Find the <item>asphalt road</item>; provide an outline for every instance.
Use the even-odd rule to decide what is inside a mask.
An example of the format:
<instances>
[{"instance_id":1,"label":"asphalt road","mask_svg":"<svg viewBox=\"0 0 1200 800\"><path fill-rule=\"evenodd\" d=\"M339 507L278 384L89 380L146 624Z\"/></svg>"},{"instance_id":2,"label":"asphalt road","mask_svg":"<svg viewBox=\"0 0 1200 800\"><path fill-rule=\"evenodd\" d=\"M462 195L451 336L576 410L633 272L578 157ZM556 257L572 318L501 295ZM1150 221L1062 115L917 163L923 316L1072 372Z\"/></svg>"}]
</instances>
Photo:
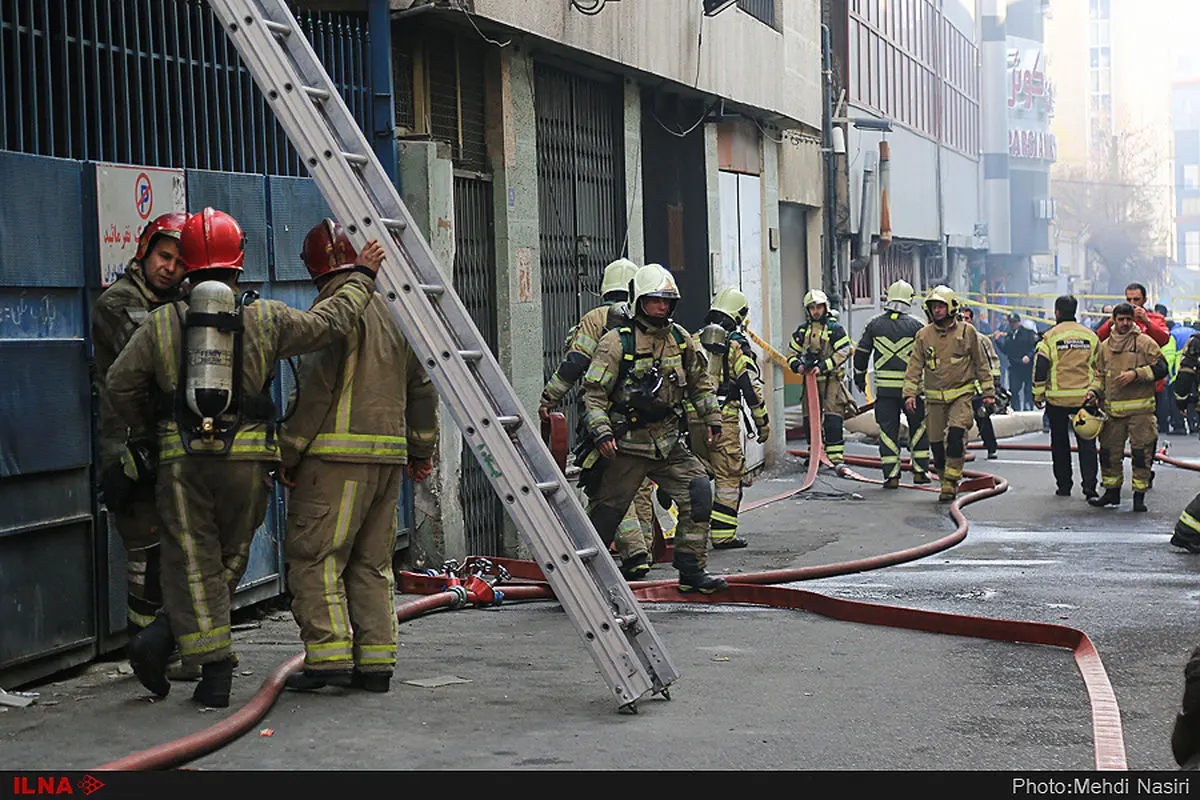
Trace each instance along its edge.
<instances>
[{"instance_id":1,"label":"asphalt road","mask_svg":"<svg viewBox=\"0 0 1200 800\"><path fill-rule=\"evenodd\" d=\"M1088 770L1093 767L1091 715L1084 686L1069 651L841 622L804 612L729 606L654 605L648 612L683 675L669 700L645 700L638 715L616 713L598 673L557 604L544 602L432 614L402 626L400 662L390 695L334 690L313 694L286 693L252 733L191 765L201 769L644 769ZM1168 546L1170 527L1200 483L1197 474L1159 466L1148 514L1088 508L1081 497L1055 498L1047 453L1004 453L1000 460L974 463L1011 481L1009 493L966 508L972 527L964 543L916 563L802 584L803 588L843 598L989 617L1053 622L1080 628L1094 640L1117 695L1131 769L1173 770L1167 737L1182 690L1182 666L1200 636L1196 626L1200 559ZM176 684L170 698L152 704L122 661L100 663L33 688L43 694L33 707L0 711L0 769L85 769L210 725L229 712L199 711L188 701L191 684ZM775 502L742 518L750 549L712 554L711 569L730 573L850 560L914 546L946 535L954 526L931 494L894 492L823 475L812 495ZM295 625L284 611L254 621L235 635L242 664L234 691L234 704L247 701L267 671L300 650ZM748 499L770 496L798 483L797 464L747 490ZM1200 462L1200 441L1171 436L1171 455ZM419 688L402 681L450 675L465 681L434 688ZM1010 441L1046 442L1040 433ZM849 452L871 453L871 447L851 445ZM651 577L674 574L660 564Z\"/></svg>"}]
</instances>

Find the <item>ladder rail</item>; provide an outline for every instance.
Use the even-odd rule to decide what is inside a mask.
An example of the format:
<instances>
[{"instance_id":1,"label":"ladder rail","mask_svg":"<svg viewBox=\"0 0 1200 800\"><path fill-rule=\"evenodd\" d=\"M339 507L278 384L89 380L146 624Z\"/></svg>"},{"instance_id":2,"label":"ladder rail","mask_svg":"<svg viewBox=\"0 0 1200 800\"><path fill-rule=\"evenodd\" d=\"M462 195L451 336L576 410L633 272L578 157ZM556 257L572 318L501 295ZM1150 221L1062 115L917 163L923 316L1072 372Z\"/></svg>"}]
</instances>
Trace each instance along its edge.
<instances>
[{"instance_id":1,"label":"ladder rail","mask_svg":"<svg viewBox=\"0 0 1200 800\"><path fill-rule=\"evenodd\" d=\"M282 0L210 0L210 4L334 213L357 244L379 238L387 257L376 286L392 313L395 323L417 353L468 443L525 538L571 620L622 706L670 685L679 675L622 577L609 557L582 559L578 553L602 545L582 506L563 476L469 316L323 67ZM546 530L565 533L565 542L547 542ZM504 416L516 421L511 431L498 421ZM550 483L558 483L558 491L542 491ZM479 349L468 361L461 352ZM615 620L634 619L627 629Z\"/></svg>"}]
</instances>

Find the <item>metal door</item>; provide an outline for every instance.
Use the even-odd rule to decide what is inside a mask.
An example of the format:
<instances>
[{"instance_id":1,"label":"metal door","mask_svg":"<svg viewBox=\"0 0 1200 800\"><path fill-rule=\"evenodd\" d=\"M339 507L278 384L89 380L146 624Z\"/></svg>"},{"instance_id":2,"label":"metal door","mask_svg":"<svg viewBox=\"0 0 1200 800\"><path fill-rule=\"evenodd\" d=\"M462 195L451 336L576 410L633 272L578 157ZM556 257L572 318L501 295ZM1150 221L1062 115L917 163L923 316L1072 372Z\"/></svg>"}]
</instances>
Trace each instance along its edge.
<instances>
[{"instance_id":1,"label":"metal door","mask_svg":"<svg viewBox=\"0 0 1200 800\"><path fill-rule=\"evenodd\" d=\"M761 180L759 176L723 171L719 173L719 194L721 222L722 254L718 275L714 275L714 293L728 287L739 288L747 297L751 310L751 326L761 326L766 307L762 281L762 223ZM749 434L743 421L742 440L747 469L755 469L764 463L765 447ZM757 354L760 365L765 364L765 356Z\"/></svg>"},{"instance_id":2,"label":"metal door","mask_svg":"<svg viewBox=\"0 0 1200 800\"><path fill-rule=\"evenodd\" d=\"M494 355L497 350L496 274L492 181L483 176L458 174L454 183L455 224L455 251L453 275L455 289ZM500 500L474 454L464 443L460 489L465 525L467 553L480 555L502 555L505 514Z\"/></svg>"},{"instance_id":3,"label":"metal door","mask_svg":"<svg viewBox=\"0 0 1200 800\"><path fill-rule=\"evenodd\" d=\"M541 276L542 280L544 378L548 379L563 358L563 337L585 312L601 303L599 288L604 266L625 253L626 237L623 136L623 94L619 82L596 80L540 63L535 64L535 107L537 134ZM565 405L572 439L578 416L572 394Z\"/></svg>"}]
</instances>

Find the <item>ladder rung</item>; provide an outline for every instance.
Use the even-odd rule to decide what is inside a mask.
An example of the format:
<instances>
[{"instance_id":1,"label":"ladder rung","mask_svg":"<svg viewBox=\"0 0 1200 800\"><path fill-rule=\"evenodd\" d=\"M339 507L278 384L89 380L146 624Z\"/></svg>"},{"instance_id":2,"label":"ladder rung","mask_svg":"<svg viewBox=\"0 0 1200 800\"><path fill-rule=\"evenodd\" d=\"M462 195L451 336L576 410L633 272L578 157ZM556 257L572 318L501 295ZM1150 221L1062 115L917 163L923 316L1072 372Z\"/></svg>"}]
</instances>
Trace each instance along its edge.
<instances>
[{"instance_id":1,"label":"ladder rung","mask_svg":"<svg viewBox=\"0 0 1200 800\"><path fill-rule=\"evenodd\" d=\"M391 230L402 231L407 228L407 223L404 219L380 218L380 223Z\"/></svg>"},{"instance_id":2,"label":"ladder rung","mask_svg":"<svg viewBox=\"0 0 1200 800\"><path fill-rule=\"evenodd\" d=\"M582 561L587 561L597 556L599 552L599 549L595 547L586 547L588 548L577 549L576 554Z\"/></svg>"},{"instance_id":3,"label":"ladder rung","mask_svg":"<svg viewBox=\"0 0 1200 800\"><path fill-rule=\"evenodd\" d=\"M464 360L469 362L482 360L482 350L461 350L457 352Z\"/></svg>"},{"instance_id":4,"label":"ladder rung","mask_svg":"<svg viewBox=\"0 0 1200 800\"><path fill-rule=\"evenodd\" d=\"M432 296L442 296L445 292L445 287L441 285L429 284L419 284L420 290L426 294Z\"/></svg>"},{"instance_id":5,"label":"ladder rung","mask_svg":"<svg viewBox=\"0 0 1200 800\"><path fill-rule=\"evenodd\" d=\"M360 154L348 152L343 152L342 155L347 162L360 166L364 166L369 163L369 159L365 156Z\"/></svg>"},{"instance_id":6,"label":"ladder rung","mask_svg":"<svg viewBox=\"0 0 1200 800\"><path fill-rule=\"evenodd\" d=\"M556 481L546 481L544 482L537 482L536 487L545 494L552 494L560 489L560 483Z\"/></svg>"},{"instance_id":7,"label":"ladder rung","mask_svg":"<svg viewBox=\"0 0 1200 800\"><path fill-rule=\"evenodd\" d=\"M284 37L291 35L292 29L289 25L269 20L264 20L264 25L271 33Z\"/></svg>"},{"instance_id":8,"label":"ladder rung","mask_svg":"<svg viewBox=\"0 0 1200 800\"><path fill-rule=\"evenodd\" d=\"M508 430L521 424L521 417L514 415L504 415L496 417L498 422Z\"/></svg>"},{"instance_id":9,"label":"ladder rung","mask_svg":"<svg viewBox=\"0 0 1200 800\"><path fill-rule=\"evenodd\" d=\"M331 94L326 90L318 87L306 86L304 88L305 93L310 97L317 100L322 101L328 100Z\"/></svg>"}]
</instances>

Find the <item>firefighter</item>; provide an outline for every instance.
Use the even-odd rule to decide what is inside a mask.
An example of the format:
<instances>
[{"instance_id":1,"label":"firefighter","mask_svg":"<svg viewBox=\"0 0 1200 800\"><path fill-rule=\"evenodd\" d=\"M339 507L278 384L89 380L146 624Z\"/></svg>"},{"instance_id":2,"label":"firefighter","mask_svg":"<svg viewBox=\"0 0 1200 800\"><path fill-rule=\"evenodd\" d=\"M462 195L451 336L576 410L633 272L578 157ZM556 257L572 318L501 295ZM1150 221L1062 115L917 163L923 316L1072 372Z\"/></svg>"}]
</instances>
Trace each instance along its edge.
<instances>
[{"instance_id":1,"label":"firefighter","mask_svg":"<svg viewBox=\"0 0 1200 800\"><path fill-rule=\"evenodd\" d=\"M1138 330L1134 306L1126 302L1114 307L1109 334L1101 342L1092 360L1092 380L1084 404L1100 403L1107 417L1100 433L1100 462L1101 482L1106 492L1098 498L1088 498L1089 504L1097 507L1120 505L1125 441L1129 440L1132 462L1133 511L1146 512L1145 493L1150 489L1153 478L1152 464L1157 442L1157 423L1155 413L1155 384L1168 373L1167 363L1154 339Z\"/></svg>"},{"instance_id":2,"label":"firefighter","mask_svg":"<svg viewBox=\"0 0 1200 800\"><path fill-rule=\"evenodd\" d=\"M749 343L741 331L748 319L749 308L746 296L735 288L726 288L717 293L697 337L708 354L708 374L713 383L721 413L721 435L711 448L707 444L703 421L690 419L692 449L709 468L716 484L709 537L715 550L747 547L747 540L737 535L738 519L745 463L741 438L741 420L744 404L750 410L758 443L765 443L770 437L769 419L759 369Z\"/></svg>"},{"instance_id":3,"label":"firefighter","mask_svg":"<svg viewBox=\"0 0 1200 800\"><path fill-rule=\"evenodd\" d=\"M1070 496L1072 480L1071 451L1069 434L1072 419L1082 406L1093 379L1092 364L1099 342L1095 332L1076 321L1077 301L1073 296L1063 295L1055 300L1056 325L1046 332L1036 348L1033 377L1033 393L1036 407L1046 409L1050 430L1053 469L1057 486L1056 496ZM1095 440L1076 436L1076 440L1083 495L1088 498L1097 497L1098 458Z\"/></svg>"},{"instance_id":4,"label":"firefighter","mask_svg":"<svg viewBox=\"0 0 1200 800\"><path fill-rule=\"evenodd\" d=\"M706 572L709 526L713 502L711 485L703 465L685 444L681 428L684 401L689 401L707 429L710 448L721 436L721 416L707 371L706 359L688 331L670 319L680 297L673 275L660 265L650 264L638 269L630 285L632 321L603 335L584 377L585 422L601 460L587 469L596 472L589 516L605 544L611 543L628 506L647 476L679 506L679 520L674 539L674 566L679 572L679 591L711 594L728 588L725 580Z\"/></svg>"},{"instance_id":5,"label":"firefighter","mask_svg":"<svg viewBox=\"0 0 1200 800\"><path fill-rule=\"evenodd\" d=\"M993 380L993 388L998 402L988 407L984 407L982 395L977 392L972 399L972 409L979 432L987 453L987 459L995 460L998 456L998 445L991 414L999 411L999 402L1002 391L999 383L1000 371L998 355L990 338L980 333L979 337L989 364L989 371ZM973 309L964 305L959 312L960 321L973 326L974 320Z\"/></svg>"},{"instance_id":6,"label":"firefighter","mask_svg":"<svg viewBox=\"0 0 1200 800\"><path fill-rule=\"evenodd\" d=\"M543 389L538 410L541 419L548 419L549 413L559 406L565 397L583 375L591 361L599 340L607 330L614 329L629 321L627 304L629 284L639 267L627 258L619 258L608 264L604 271L601 284L601 293L604 304L588 311L569 332L565 343L566 355ZM652 485L647 479L639 489L634 501L622 519L615 538L617 551L622 560L621 573L629 580L643 579L650 570L650 553L653 547L652 514ZM587 453L593 458L598 458L598 454Z\"/></svg>"},{"instance_id":7,"label":"firefighter","mask_svg":"<svg viewBox=\"0 0 1200 800\"><path fill-rule=\"evenodd\" d=\"M978 333L973 326L957 322L959 303L954 291L940 284L930 292L923 305L930 322L915 334L913 348L905 375L903 393L907 410L915 413L923 381L927 426L935 469L941 480L940 501L954 500L962 474L967 433L972 423L972 398L977 393L981 394L983 404L988 407L994 404L994 387L989 363Z\"/></svg>"},{"instance_id":8,"label":"firefighter","mask_svg":"<svg viewBox=\"0 0 1200 800\"><path fill-rule=\"evenodd\" d=\"M914 336L923 325L909 313L914 292L909 282L898 280L888 288L883 312L868 323L854 353L854 381L859 391L865 392L868 365L873 353L875 370L875 396L874 415L880 430L879 448L884 476L884 489L897 489L900 484L900 457L899 436L901 410L905 412L909 432L908 445L912 457L913 483L928 484L929 453L923 402L918 396L916 410L911 413L904 409L903 392L905 371L913 346Z\"/></svg>"},{"instance_id":9,"label":"firefighter","mask_svg":"<svg viewBox=\"0 0 1200 800\"><path fill-rule=\"evenodd\" d=\"M851 401L844 385L844 367L853 349L852 341L839 323L829 316L828 299L822 290L810 290L803 299L807 318L791 336L789 365L796 374L812 373L817 376L817 390L822 414L825 451L830 462L837 464L844 462L843 418L851 407Z\"/></svg>"},{"instance_id":10,"label":"firefighter","mask_svg":"<svg viewBox=\"0 0 1200 800\"><path fill-rule=\"evenodd\" d=\"M1180 413L1186 418L1197 403L1197 391L1200 386L1200 331L1188 338L1182 350L1176 377L1172 387ZM1200 494L1197 494L1187 506L1176 523L1171 541L1172 545L1185 549L1192 553L1200 553ZM1192 726L1199 727L1195 721L1200 719L1200 706L1191 710ZM1200 670L1193 670L1196 677L1200 677ZM1193 661L1200 665L1200 660L1194 657Z\"/></svg>"},{"instance_id":11,"label":"firefighter","mask_svg":"<svg viewBox=\"0 0 1200 800\"><path fill-rule=\"evenodd\" d=\"M190 284L189 300L162 306L138 329L109 372L108 385L114 405L129 428L132 441L157 435L158 463L156 498L165 529L162 539L162 581L165 611L130 641L130 661L139 680L154 694L165 697L170 690L164 674L167 659L177 640L184 664L203 667L192 699L211 708L228 706L234 665L230 621L231 598L245 570L254 531L265 518L271 467L280 458L274 430L275 408L269 392L276 360L326 347L351 333L370 300L383 249L375 242L364 248L360 264L331 297L307 312L271 300L254 301L252 293L236 297L237 279L243 268L245 238L238 223L226 213L209 208L188 218L181 233L180 252Z\"/></svg>"},{"instance_id":12,"label":"firefighter","mask_svg":"<svg viewBox=\"0 0 1200 800\"><path fill-rule=\"evenodd\" d=\"M126 427L114 407L105 383L110 368L133 334L154 308L181 298L184 267L179 258L179 236L188 215L179 211L157 216L142 229L135 254L123 274L101 294L93 310L92 327L95 358L95 385L99 398L99 420L97 446L104 502L113 515L127 555L127 627L130 638L152 622L162 605L159 540L162 524L155 506L152 461L153 441L127 441ZM143 463L144 482L136 482L138 459Z\"/></svg>"},{"instance_id":13,"label":"firefighter","mask_svg":"<svg viewBox=\"0 0 1200 800\"><path fill-rule=\"evenodd\" d=\"M381 297L374 294L357 327L347 338L303 358L297 373L297 400L281 439L282 481L289 486L286 552L292 611L305 645L305 669L286 678L287 688L311 691L328 685L349 686L375 692L387 692L397 656L397 621L393 603L394 583L391 562L394 553L398 503L405 473L418 483L430 475L437 432L437 394L414 352L395 326ZM325 301L354 276L360 258L340 225L326 218L306 235L301 257L319 292L315 304Z\"/></svg>"}]
</instances>

